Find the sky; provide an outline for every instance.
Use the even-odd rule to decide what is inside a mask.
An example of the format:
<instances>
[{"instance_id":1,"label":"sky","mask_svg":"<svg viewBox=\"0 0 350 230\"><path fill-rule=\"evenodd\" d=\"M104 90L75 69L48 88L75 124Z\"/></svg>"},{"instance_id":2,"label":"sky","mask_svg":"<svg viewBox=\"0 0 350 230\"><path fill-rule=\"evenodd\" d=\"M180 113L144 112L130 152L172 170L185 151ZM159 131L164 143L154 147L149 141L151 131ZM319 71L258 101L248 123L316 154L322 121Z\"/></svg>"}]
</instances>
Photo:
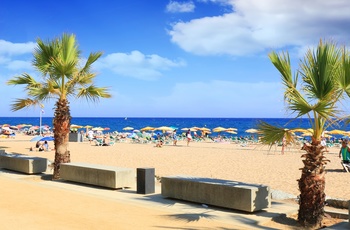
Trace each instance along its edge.
<instances>
[{"instance_id":1,"label":"sky","mask_svg":"<svg viewBox=\"0 0 350 230\"><path fill-rule=\"evenodd\" d=\"M321 39L331 39L342 45L350 45L350 1L346 0L204 0L181 1L173 0L150 0L106 1L86 0L36 1L2 0L0 11L0 117L6 116L31 117L40 114L40 108L31 108L15 112L11 111L11 103L17 98L26 98L22 86L9 86L5 83L13 77L27 72L39 81L40 75L31 65L37 37L45 40L54 39L65 33L75 33L84 59L92 52L103 51L103 55L93 66L93 70L98 73L96 85L109 87L112 97L92 104L82 100L70 99L71 115L77 117L190 117L275 118L291 116L285 108L283 100L283 89L278 72L267 58L270 51L289 51L295 69L307 48L315 46ZM45 116L53 116L54 101L44 104Z\"/></svg>"}]
</instances>

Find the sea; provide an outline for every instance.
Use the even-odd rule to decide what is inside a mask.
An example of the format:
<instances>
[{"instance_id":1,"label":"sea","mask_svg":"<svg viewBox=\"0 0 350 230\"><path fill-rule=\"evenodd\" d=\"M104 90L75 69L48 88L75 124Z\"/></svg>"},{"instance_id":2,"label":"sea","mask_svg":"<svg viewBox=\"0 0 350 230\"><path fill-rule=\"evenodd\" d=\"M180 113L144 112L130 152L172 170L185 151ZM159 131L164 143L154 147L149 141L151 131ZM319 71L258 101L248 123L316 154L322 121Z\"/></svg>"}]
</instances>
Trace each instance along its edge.
<instances>
[{"instance_id":1,"label":"sea","mask_svg":"<svg viewBox=\"0 0 350 230\"><path fill-rule=\"evenodd\" d=\"M199 127L205 127L211 129L216 127L233 128L237 128L237 136L246 136L251 134L245 132L247 129L256 128L260 121L264 121L270 124L285 128L310 128L311 126L308 119L302 118L292 120L288 118L151 118L131 117L127 118L123 117L80 117L72 117L71 124L83 126L89 125L95 127L109 128L108 132L114 132L112 131L123 132L124 127L132 127L139 130L140 129L147 126L156 127L165 126L178 128L179 131L184 128ZM0 117L0 125L5 124L15 125L22 124L40 125L40 117ZM53 117L42 117L42 125L52 126ZM334 128L344 129L343 125L339 127ZM218 133L212 133L213 137ZM224 135L226 133L220 133ZM230 133L225 135L231 135Z\"/></svg>"}]
</instances>

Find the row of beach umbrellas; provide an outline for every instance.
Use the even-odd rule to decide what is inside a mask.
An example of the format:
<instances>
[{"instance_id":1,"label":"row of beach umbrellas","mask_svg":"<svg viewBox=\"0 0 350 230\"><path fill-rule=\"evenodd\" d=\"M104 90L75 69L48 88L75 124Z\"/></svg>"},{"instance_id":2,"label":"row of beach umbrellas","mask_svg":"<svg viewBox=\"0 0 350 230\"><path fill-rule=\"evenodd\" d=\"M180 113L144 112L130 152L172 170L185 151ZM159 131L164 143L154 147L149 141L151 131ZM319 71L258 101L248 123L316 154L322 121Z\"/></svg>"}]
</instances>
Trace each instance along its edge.
<instances>
[{"instance_id":1,"label":"row of beach umbrellas","mask_svg":"<svg viewBox=\"0 0 350 230\"><path fill-rule=\"evenodd\" d=\"M217 133L226 132L232 134L237 134L237 128L231 128L217 127L213 129L212 130L206 127L191 127L189 128L183 128L180 130L185 131L191 130L192 132L199 131L206 133L217 132ZM136 132L139 131L143 132L144 131L157 131L168 132L173 131L179 129L176 127L170 127L166 126L156 127L147 126L138 130L128 126L123 128L123 131L132 131ZM110 128L106 127L105 128L101 127L93 127L88 125L86 126L82 126L73 124L69 127L72 129L76 129L87 128L85 129L91 128L91 130L96 131L101 131L110 130ZM251 133L256 133L259 131L256 129L249 129L244 132Z\"/></svg>"}]
</instances>

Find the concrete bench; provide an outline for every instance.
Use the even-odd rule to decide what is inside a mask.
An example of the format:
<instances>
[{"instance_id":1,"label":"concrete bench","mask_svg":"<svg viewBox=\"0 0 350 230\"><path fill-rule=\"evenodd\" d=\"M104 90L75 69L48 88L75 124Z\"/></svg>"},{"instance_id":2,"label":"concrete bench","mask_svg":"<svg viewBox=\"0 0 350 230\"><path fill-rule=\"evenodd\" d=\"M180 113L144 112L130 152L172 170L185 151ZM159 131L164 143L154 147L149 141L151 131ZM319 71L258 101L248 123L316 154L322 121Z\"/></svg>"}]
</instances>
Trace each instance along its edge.
<instances>
[{"instance_id":1,"label":"concrete bench","mask_svg":"<svg viewBox=\"0 0 350 230\"><path fill-rule=\"evenodd\" d=\"M45 158L29 156L17 154L0 154L0 168L3 168L11 170L28 174L36 174L44 172L47 170L48 160Z\"/></svg>"},{"instance_id":2,"label":"concrete bench","mask_svg":"<svg viewBox=\"0 0 350 230\"><path fill-rule=\"evenodd\" d=\"M252 184L247 184L239 182L225 180L184 176L173 176L169 177L162 177L161 182L161 192L164 197L172 198L210 205L221 207L249 212L253 212L267 208L271 206L271 199L270 190L268 186Z\"/></svg>"},{"instance_id":3,"label":"concrete bench","mask_svg":"<svg viewBox=\"0 0 350 230\"><path fill-rule=\"evenodd\" d=\"M82 183L104 187L112 188L114 189L127 187L131 187L135 186L136 180L135 173L134 169L100 165L84 163L61 163L60 166L60 175L61 179L69 181Z\"/></svg>"}]
</instances>

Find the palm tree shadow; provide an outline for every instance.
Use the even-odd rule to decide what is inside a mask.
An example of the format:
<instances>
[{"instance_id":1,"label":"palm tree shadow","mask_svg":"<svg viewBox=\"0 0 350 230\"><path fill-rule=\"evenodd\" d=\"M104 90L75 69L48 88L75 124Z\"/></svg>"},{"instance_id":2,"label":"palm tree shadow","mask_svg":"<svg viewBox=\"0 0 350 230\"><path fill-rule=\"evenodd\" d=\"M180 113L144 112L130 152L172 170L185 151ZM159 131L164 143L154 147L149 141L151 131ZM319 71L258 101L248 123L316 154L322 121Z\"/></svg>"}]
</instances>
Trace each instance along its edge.
<instances>
[{"instance_id":1,"label":"palm tree shadow","mask_svg":"<svg viewBox=\"0 0 350 230\"><path fill-rule=\"evenodd\" d=\"M282 224L286 226L294 227L297 228L295 227L300 227L300 226L296 219L295 219L291 217L289 217L285 214L282 214L278 216L273 218L273 221L277 223Z\"/></svg>"},{"instance_id":2,"label":"palm tree shadow","mask_svg":"<svg viewBox=\"0 0 350 230\"><path fill-rule=\"evenodd\" d=\"M326 172L331 173L343 173L346 171L343 169L326 169Z\"/></svg>"},{"instance_id":3,"label":"palm tree shadow","mask_svg":"<svg viewBox=\"0 0 350 230\"><path fill-rule=\"evenodd\" d=\"M164 216L178 221L185 221L186 223L195 222L196 222L203 218L208 219L214 219L216 218L212 215L207 213L211 212L209 211L205 211L207 212L197 213L184 213L176 214L166 215Z\"/></svg>"}]
</instances>

